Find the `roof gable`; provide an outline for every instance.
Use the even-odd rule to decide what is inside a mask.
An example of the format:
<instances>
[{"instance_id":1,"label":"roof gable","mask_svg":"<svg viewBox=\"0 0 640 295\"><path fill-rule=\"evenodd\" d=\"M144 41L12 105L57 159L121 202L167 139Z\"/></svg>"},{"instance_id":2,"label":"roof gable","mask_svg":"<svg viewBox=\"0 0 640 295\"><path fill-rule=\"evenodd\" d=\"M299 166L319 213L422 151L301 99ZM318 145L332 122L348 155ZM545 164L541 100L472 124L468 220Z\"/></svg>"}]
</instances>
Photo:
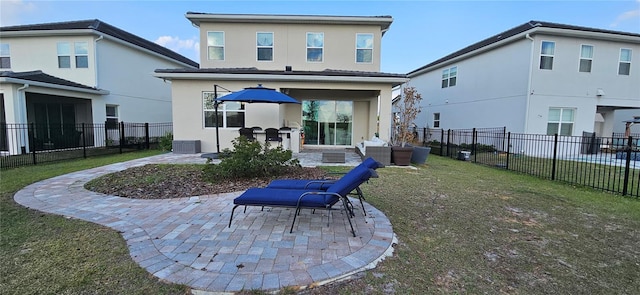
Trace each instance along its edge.
<instances>
[{"instance_id":1,"label":"roof gable","mask_svg":"<svg viewBox=\"0 0 640 295\"><path fill-rule=\"evenodd\" d=\"M61 22L24 25L0 27L0 33L13 32L23 32L27 31L31 32L42 31L63 31L86 30L93 30L113 37L136 46L140 47L193 67L199 67L198 63L165 47L152 42L128 32L106 23L97 19L85 20Z\"/></svg>"},{"instance_id":2,"label":"roof gable","mask_svg":"<svg viewBox=\"0 0 640 295\"><path fill-rule=\"evenodd\" d=\"M34 71L23 72L3 71L0 72L0 79L15 79L12 81L37 82L73 88L79 90L86 90L98 92L104 92L104 90L71 81L50 75L38 70Z\"/></svg>"},{"instance_id":3,"label":"roof gable","mask_svg":"<svg viewBox=\"0 0 640 295\"><path fill-rule=\"evenodd\" d=\"M475 51L517 35L532 31L538 28L543 28L558 29L572 31L576 31L608 34L640 38L640 34L616 31L585 27L546 22L532 20L528 22L495 35L466 47L443 57L408 73L409 76L420 72L426 69L455 58Z\"/></svg>"}]
</instances>

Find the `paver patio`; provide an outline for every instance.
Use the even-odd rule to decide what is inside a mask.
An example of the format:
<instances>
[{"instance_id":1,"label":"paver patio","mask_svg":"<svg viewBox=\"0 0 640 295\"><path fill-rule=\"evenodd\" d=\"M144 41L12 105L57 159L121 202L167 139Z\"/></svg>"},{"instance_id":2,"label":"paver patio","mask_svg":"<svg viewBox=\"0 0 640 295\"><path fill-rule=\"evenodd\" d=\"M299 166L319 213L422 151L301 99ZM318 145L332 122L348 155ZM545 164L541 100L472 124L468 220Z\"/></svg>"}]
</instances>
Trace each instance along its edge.
<instances>
[{"instance_id":1,"label":"paver patio","mask_svg":"<svg viewBox=\"0 0 640 295\"><path fill-rule=\"evenodd\" d=\"M383 213L365 202L367 217L357 210L353 220L356 237L351 235L346 217L342 211L334 210L328 228L326 212L303 210L291 234L289 230L293 216L294 209L248 207L246 213L237 209L231 228L227 227L234 199L241 192L185 198L153 200L131 199L97 193L83 189L85 182L102 175L151 163L201 163L205 161L196 155L178 155L170 153L67 174L29 185L14 195L17 203L30 208L97 223L121 232L128 245L132 259L155 276L171 282L185 284L197 290L226 292L253 289L271 290L289 286L306 286L326 283L372 267L391 252L395 237L390 222ZM301 153L301 162L308 164L321 156ZM352 200L356 207L360 201Z\"/></svg>"}]
</instances>

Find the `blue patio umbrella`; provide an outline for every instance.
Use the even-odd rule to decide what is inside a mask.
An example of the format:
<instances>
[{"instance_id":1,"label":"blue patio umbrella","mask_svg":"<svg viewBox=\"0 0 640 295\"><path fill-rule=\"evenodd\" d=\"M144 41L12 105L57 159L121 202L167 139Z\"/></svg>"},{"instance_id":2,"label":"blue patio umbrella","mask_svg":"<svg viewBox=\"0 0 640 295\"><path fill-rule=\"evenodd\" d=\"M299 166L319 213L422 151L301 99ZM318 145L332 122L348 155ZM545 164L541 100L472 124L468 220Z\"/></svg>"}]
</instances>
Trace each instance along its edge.
<instances>
[{"instance_id":1,"label":"blue patio umbrella","mask_svg":"<svg viewBox=\"0 0 640 295\"><path fill-rule=\"evenodd\" d=\"M283 93L279 92L274 89L264 87L260 84L256 87L248 87L243 90L231 93L227 95L217 98L217 101L233 101L249 103L275 103L279 104L286 103L291 103L300 104L300 102L293 98Z\"/></svg>"},{"instance_id":2,"label":"blue patio umbrella","mask_svg":"<svg viewBox=\"0 0 640 295\"><path fill-rule=\"evenodd\" d=\"M215 114L217 114L219 104L228 101L232 101L248 103L278 103L276 104L289 103L300 104L300 102L294 98L270 88L263 87L261 83L256 87L248 87L243 90L235 92L219 97L217 95L217 89L218 85L214 85L214 108ZM216 122L216 142L217 154L209 154L206 156L216 159L220 151L218 123L218 115L215 116Z\"/></svg>"}]
</instances>

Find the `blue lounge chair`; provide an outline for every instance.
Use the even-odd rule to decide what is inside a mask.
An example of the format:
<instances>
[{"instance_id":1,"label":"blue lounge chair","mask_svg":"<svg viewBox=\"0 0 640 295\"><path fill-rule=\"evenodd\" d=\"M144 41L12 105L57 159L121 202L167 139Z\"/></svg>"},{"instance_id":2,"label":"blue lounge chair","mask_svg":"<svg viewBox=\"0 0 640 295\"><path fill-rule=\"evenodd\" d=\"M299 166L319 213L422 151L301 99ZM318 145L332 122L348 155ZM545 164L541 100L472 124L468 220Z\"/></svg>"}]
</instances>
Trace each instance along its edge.
<instances>
[{"instance_id":1,"label":"blue lounge chair","mask_svg":"<svg viewBox=\"0 0 640 295\"><path fill-rule=\"evenodd\" d=\"M278 180L274 180L269 183L265 188L284 189L304 189L311 190L326 191L330 185L334 183L337 180L330 179L322 180L318 179L314 180L309 179L305 180L289 179L282 179ZM377 161L370 157L368 157L360 164L357 166L363 166L372 169L382 168L386 166L383 164ZM359 186L355 188L355 192L353 195L357 196L361 204L364 215L366 216L366 211L363 204L364 196Z\"/></svg>"},{"instance_id":2,"label":"blue lounge chair","mask_svg":"<svg viewBox=\"0 0 640 295\"><path fill-rule=\"evenodd\" d=\"M285 207L296 208L290 232L292 233L296 218L301 209L325 209L329 212L335 204L341 201L349 222L353 236L355 237L355 231L350 219L352 214L349 211L349 207L347 195L366 180L377 175L375 171L364 166L357 166L346 174L341 178L333 183L324 191L297 189L252 188L249 189L235 199L229 222L229 228L231 225L234 212L238 206L252 206Z\"/></svg>"}]
</instances>

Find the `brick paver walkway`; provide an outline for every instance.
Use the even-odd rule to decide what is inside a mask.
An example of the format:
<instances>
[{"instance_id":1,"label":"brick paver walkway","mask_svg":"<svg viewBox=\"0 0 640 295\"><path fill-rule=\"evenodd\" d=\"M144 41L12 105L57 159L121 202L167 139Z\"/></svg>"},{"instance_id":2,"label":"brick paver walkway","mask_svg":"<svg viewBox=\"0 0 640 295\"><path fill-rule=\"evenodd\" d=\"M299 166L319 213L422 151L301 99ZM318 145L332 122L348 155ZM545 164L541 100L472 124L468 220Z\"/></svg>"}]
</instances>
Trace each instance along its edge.
<instances>
[{"instance_id":1,"label":"brick paver walkway","mask_svg":"<svg viewBox=\"0 0 640 295\"><path fill-rule=\"evenodd\" d=\"M256 289L271 290L289 286L308 286L313 283L320 284L344 277L372 267L392 251L394 236L390 222L383 213L365 202L367 217L357 210L353 220L357 237L352 236L344 213L337 210L333 212L331 222L328 228L326 212L303 210L292 233L288 233L294 210L281 208L271 208L248 207L245 214L240 207L236 211L231 228L227 228L235 193L160 200L129 199L87 191L82 187L86 182L98 176L149 163L169 163L204 162L195 155L183 155L165 154L63 175L27 186L15 195L15 200L24 206L42 211L76 218L107 226L121 232L128 245L132 259L155 276L168 281L188 285L197 290L210 291L234 291ZM309 158L321 156L299 154L309 164ZM353 200L356 207L360 202Z\"/></svg>"}]
</instances>

